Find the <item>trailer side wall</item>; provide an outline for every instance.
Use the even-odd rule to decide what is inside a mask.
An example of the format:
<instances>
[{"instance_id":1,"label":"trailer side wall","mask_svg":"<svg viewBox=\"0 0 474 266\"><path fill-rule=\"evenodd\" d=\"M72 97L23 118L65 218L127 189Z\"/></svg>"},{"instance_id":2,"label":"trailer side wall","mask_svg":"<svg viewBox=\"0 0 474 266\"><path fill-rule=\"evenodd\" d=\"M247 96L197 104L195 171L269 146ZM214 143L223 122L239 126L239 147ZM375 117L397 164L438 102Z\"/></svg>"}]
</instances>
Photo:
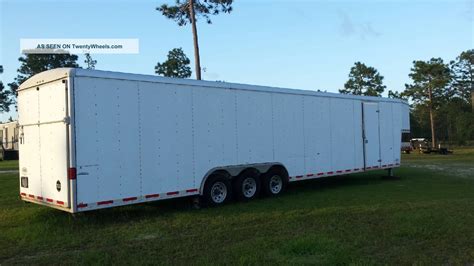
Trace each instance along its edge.
<instances>
[{"instance_id":1,"label":"trailer side wall","mask_svg":"<svg viewBox=\"0 0 474 266\"><path fill-rule=\"evenodd\" d=\"M74 80L76 157L77 175L77 204L82 205L87 204L88 208L102 207L121 200L124 204L135 201L197 194L205 175L212 168L233 165L274 162L280 162L287 168L292 180L364 169L364 156L362 104L360 100L266 91L258 91L142 81L133 81L107 78L76 76ZM377 166L399 163L401 115L400 103L373 103L381 126L376 128L379 139L364 149L375 149Z\"/></svg>"}]
</instances>

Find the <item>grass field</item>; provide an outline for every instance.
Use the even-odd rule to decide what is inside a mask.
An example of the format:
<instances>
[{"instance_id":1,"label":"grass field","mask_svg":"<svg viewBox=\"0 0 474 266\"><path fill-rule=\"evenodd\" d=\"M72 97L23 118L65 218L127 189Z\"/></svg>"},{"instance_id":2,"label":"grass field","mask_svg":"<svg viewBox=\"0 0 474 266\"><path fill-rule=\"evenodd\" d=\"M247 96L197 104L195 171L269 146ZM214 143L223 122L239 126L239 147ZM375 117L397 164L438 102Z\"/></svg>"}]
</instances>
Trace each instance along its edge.
<instances>
[{"instance_id":1,"label":"grass field","mask_svg":"<svg viewBox=\"0 0 474 266\"><path fill-rule=\"evenodd\" d=\"M451 156L410 154L403 156L402 167L396 170L397 179L382 179L383 171L308 181L292 185L282 197L262 199L247 203L235 203L219 208L195 210L186 199L123 207L86 213L75 217L61 211L22 202L18 197L18 181L16 173L0 173L0 264L126 264L154 263L167 264L336 264L474 264L474 149L459 149ZM17 167L11 162L0 162L0 171Z\"/></svg>"}]
</instances>

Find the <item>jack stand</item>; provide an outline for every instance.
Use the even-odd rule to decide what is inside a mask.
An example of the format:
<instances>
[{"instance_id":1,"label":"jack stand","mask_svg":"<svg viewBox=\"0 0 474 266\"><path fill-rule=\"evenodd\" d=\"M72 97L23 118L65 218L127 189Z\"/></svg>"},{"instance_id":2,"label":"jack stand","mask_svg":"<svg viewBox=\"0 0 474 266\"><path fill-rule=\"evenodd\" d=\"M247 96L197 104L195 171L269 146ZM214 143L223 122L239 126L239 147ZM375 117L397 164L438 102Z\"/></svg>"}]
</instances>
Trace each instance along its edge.
<instances>
[{"instance_id":1,"label":"jack stand","mask_svg":"<svg viewBox=\"0 0 474 266\"><path fill-rule=\"evenodd\" d=\"M399 179L399 177L394 176L394 172L393 168L389 168L388 170L387 168L387 175L386 175L381 178L386 179L393 180L395 179Z\"/></svg>"},{"instance_id":2,"label":"jack stand","mask_svg":"<svg viewBox=\"0 0 474 266\"><path fill-rule=\"evenodd\" d=\"M201 197L199 196L195 196L194 198L193 196L192 202L193 208L196 209L201 209L202 207Z\"/></svg>"}]
</instances>

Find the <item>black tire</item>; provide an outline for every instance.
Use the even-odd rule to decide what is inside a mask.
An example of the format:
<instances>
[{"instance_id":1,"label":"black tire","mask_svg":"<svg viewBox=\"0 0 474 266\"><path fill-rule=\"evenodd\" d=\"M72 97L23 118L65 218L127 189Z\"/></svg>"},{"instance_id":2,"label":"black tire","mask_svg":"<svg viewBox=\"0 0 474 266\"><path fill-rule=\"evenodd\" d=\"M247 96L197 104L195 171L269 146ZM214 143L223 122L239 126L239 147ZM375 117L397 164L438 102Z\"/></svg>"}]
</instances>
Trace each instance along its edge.
<instances>
[{"instance_id":1,"label":"black tire","mask_svg":"<svg viewBox=\"0 0 474 266\"><path fill-rule=\"evenodd\" d=\"M262 176L262 194L265 196L273 197L282 194L286 187L288 183L288 174L286 170L279 168L273 168L275 169L270 169L268 172L263 175Z\"/></svg>"},{"instance_id":2,"label":"black tire","mask_svg":"<svg viewBox=\"0 0 474 266\"><path fill-rule=\"evenodd\" d=\"M236 178L233 185L234 192L238 200L243 201L248 201L254 199L259 196L261 184L260 175L257 170L246 170L239 174Z\"/></svg>"},{"instance_id":3,"label":"black tire","mask_svg":"<svg viewBox=\"0 0 474 266\"><path fill-rule=\"evenodd\" d=\"M232 196L232 188L231 183L228 177L222 174L212 174L207 180L204 187L203 197L205 202L208 206L220 206L224 204L230 200Z\"/></svg>"}]
</instances>

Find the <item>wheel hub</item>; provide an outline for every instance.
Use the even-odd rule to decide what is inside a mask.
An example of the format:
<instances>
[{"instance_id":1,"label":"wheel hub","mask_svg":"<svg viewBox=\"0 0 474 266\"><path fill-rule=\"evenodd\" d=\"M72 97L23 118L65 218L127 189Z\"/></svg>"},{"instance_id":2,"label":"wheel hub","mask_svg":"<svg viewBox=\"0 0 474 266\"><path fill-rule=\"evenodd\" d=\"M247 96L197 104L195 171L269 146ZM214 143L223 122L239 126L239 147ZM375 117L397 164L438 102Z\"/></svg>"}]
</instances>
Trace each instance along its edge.
<instances>
[{"instance_id":1,"label":"wheel hub","mask_svg":"<svg viewBox=\"0 0 474 266\"><path fill-rule=\"evenodd\" d=\"M243 194L246 198L250 198L254 196L257 190L257 184L254 178L250 178L251 177L244 179L244 181L242 183L242 190Z\"/></svg>"},{"instance_id":2,"label":"wheel hub","mask_svg":"<svg viewBox=\"0 0 474 266\"><path fill-rule=\"evenodd\" d=\"M211 189L211 197L214 202L219 204L224 202L227 196L227 186L222 182L215 182Z\"/></svg>"},{"instance_id":3,"label":"wheel hub","mask_svg":"<svg viewBox=\"0 0 474 266\"><path fill-rule=\"evenodd\" d=\"M281 177L277 175L275 175L271 177L269 184L270 190L273 194L277 194L281 191L283 186L283 182Z\"/></svg>"}]
</instances>

